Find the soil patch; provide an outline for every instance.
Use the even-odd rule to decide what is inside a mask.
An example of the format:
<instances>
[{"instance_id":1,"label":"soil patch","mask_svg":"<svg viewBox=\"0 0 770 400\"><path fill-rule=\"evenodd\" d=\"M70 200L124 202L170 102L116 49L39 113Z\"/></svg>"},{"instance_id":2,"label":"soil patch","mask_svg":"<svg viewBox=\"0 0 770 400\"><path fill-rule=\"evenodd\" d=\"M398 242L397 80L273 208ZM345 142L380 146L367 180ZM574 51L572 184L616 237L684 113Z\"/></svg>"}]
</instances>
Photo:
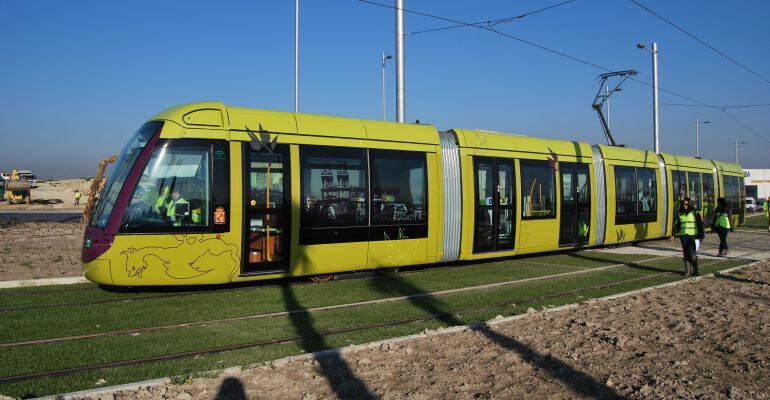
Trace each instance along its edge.
<instances>
[{"instance_id":1,"label":"soil patch","mask_svg":"<svg viewBox=\"0 0 770 400\"><path fill-rule=\"evenodd\" d=\"M5 221L0 226L0 281L34 279L81 275L80 256L83 237L83 229L80 224L66 223L33 222L21 223L9 223Z\"/></svg>"}]
</instances>

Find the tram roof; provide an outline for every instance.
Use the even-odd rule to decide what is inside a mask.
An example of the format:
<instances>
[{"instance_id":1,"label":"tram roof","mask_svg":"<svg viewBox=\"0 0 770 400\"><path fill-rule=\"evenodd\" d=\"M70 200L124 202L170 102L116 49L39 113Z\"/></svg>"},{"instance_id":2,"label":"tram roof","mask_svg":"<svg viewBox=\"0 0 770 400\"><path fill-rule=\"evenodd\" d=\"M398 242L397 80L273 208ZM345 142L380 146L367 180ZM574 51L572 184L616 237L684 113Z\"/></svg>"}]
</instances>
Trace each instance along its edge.
<instances>
[{"instance_id":1,"label":"tram roof","mask_svg":"<svg viewBox=\"0 0 770 400\"><path fill-rule=\"evenodd\" d=\"M647 163L658 163L658 158L656 153L652 151L615 146L601 145L596 146L599 148L604 158L610 160L629 161Z\"/></svg>"},{"instance_id":2,"label":"tram roof","mask_svg":"<svg viewBox=\"0 0 770 400\"><path fill-rule=\"evenodd\" d=\"M740 164L732 163L728 163L720 161L713 161L714 165L716 166L718 170L725 173L729 173L737 175L744 176L744 171Z\"/></svg>"},{"instance_id":3,"label":"tram roof","mask_svg":"<svg viewBox=\"0 0 770 400\"><path fill-rule=\"evenodd\" d=\"M552 151L558 155L565 155L592 158L592 153L591 144L583 142L571 141L540 138L515 134L504 133L482 130L460 129L453 129L457 136L460 147L501 150L535 153L540 154L550 154Z\"/></svg>"},{"instance_id":4,"label":"tram roof","mask_svg":"<svg viewBox=\"0 0 770 400\"><path fill-rule=\"evenodd\" d=\"M152 118L156 120L165 120L172 121L186 128L200 128L257 132L262 131L313 136L376 140L428 144L439 144L438 132L434 126L419 124L407 124L359 119L246 108L240 107L229 107L220 102L200 102L181 105L164 111Z\"/></svg>"},{"instance_id":5,"label":"tram roof","mask_svg":"<svg viewBox=\"0 0 770 400\"><path fill-rule=\"evenodd\" d=\"M681 155L666 153L661 153L661 156L665 162L668 166L677 167L684 167L701 169L708 170L712 171L715 167L712 161L698 158Z\"/></svg>"}]
</instances>

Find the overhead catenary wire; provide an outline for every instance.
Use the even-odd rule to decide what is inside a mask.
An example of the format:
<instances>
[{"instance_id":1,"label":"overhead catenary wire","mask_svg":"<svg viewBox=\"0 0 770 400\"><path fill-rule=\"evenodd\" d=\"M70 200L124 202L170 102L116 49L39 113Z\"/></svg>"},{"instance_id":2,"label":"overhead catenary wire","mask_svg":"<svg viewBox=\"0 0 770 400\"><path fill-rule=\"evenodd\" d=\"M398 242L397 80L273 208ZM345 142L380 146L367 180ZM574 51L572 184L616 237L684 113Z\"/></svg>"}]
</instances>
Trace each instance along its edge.
<instances>
[{"instance_id":1,"label":"overhead catenary wire","mask_svg":"<svg viewBox=\"0 0 770 400\"><path fill-rule=\"evenodd\" d=\"M628 0L641 8L670 25L681 32L700 43L724 58L759 78L767 83L770 83L770 79L766 78L718 49L701 39L695 36L671 21L640 3L636 0Z\"/></svg>"},{"instance_id":2,"label":"overhead catenary wire","mask_svg":"<svg viewBox=\"0 0 770 400\"><path fill-rule=\"evenodd\" d=\"M770 106L770 103L761 104L745 105L734 105L706 106L698 104L673 103L667 103L661 102L661 105L674 106L678 106L701 107L711 107L721 109L734 109L747 108L766 107Z\"/></svg>"},{"instance_id":3,"label":"overhead catenary wire","mask_svg":"<svg viewBox=\"0 0 770 400\"><path fill-rule=\"evenodd\" d=\"M453 23L459 26L476 28L488 31L542 50L574 61L607 72L611 72L612 70L583 59L544 46L500 31L491 26L482 25L470 23L436 15L407 9L403 9L404 12ZM750 132L770 144L770 139L756 131L719 106L709 104L704 102L658 86L658 90L691 102L695 105L712 108L724 112L730 118ZM359 2L391 9L396 9L397 7L391 5L379 3L371 0L358 0ZM649 87L653 86L652 84L635 78L628 78L633 81Z\"/></svg>"},{"instance_id":4,"label":"overhead catenary wire","mask_svg":"<svg viewBox=\"0 0 770 400\"><path fill-rule=\"evenodd\" d=\"M512 22L517 19L522 19L530 15L531 15L548 10L574 2L575 0L568 0L555 4L515 16L491 20L483 21L472 23L465 23L449 26L418 31L407 33L404 35L412 35L445 30L466 27L474 25L491 27L503 23Z\"/></svg>"}]
</instances>

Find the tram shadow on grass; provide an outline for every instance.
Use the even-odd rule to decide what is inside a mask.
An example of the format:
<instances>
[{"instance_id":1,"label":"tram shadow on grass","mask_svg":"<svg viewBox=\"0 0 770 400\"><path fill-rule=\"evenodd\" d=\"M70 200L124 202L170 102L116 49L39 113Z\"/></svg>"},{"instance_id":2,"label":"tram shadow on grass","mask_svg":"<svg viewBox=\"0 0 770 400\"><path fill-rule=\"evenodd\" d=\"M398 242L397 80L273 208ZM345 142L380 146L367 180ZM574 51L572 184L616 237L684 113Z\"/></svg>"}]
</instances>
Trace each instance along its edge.
<instances>
[{"instance_id":1,"label":"tram shadow on grass","mask_svg":"<svg viewBox=\"0 0 770 400\"><path fill-rule=\"evenodd\" d=\"M493 330L484 321L471 326L473 330L482 334L492 342L502 348L517 353L526 362L531 364L567 385L573 391L583 396L589 396L600 399L629 399L621 395L614 389L597 380L590 375L577 369L557 358L542 354L533 348L512 337L507 336ZM443 323L451 325L464 325L464 322L456 318L452 312L446 310L442 301L422 290L413 284L398 276L389 276L371 280L372 287L384 294L395 296L402 296L421 295L420 297L410 298L409 301L414 305Z\"/></svg>"},{"instance_id":2,"label":"tram shadow on grass","mask_svg":"<svg viewBox=\"0 0 770 400\"><path fill-rule=\"evenodd\" d=\"M287 284L282 284L281 288L286 311L299 310L288 315L294 329L301 338L300 346L304 351L309 353L324 350L329 350L315 357L321 369L321 372L334 392L338 399L378 399L379 397L370 391L364 382L355 374L351 368L341 356L338 350L334 349L328 345L321 334L314 326L312 316L299 302L294 295L291 286Z\"/></svg>"}]
</instances>

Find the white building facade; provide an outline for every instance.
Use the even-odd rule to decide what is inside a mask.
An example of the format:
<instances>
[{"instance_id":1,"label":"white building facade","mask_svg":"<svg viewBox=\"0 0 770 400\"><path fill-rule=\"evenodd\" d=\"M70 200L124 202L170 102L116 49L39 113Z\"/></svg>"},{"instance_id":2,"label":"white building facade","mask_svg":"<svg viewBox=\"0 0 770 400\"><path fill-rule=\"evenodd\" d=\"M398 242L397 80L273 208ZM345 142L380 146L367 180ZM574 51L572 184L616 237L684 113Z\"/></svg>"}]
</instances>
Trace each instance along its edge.
<instances>
[{"instance_id":1,"label":"white building facade","mask_svg":"<svg viewBox=\"0 0 770 400\"><path fill-rule=\"evenodd\" d=\"M746 196L755 198L756 200L761 199L767 199L770 195L770 169L744 169L745 179L745 186Z\"/></svg>"}]
</instances>

